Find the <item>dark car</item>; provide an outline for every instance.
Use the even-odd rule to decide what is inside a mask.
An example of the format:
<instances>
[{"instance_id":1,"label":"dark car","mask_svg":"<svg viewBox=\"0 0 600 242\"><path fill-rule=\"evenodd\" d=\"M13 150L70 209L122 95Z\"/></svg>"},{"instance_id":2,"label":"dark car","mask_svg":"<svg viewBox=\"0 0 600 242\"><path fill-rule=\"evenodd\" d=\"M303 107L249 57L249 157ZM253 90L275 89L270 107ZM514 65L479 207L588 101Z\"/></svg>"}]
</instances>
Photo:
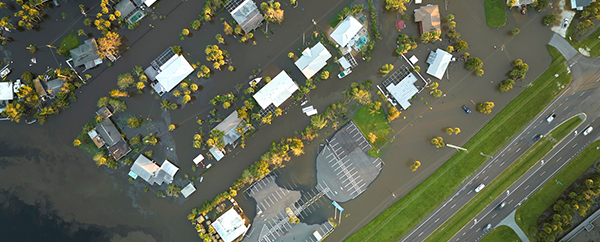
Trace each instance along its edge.
<instances>
[{"instance_id":1,"label":"dark car","mask_svg":"<svg viewBox=\"0 0 600 242\"><path fill-rule=\"evenodd\" d=\"M545 136L540 134L538 136L537 134L534 138L534 142L538 141Z\"/></svg>"},{"instance_id":2,"label":"dark car","mask_svg":"<svg viewBox=\"0 0 600 242\"><path fill-rule=\"evenodd\" d=\"M497 209L500 210L505 207L506 203L507 202L500 202L502 203L498 204Z\"/></svg>"},{"instance_id":3,"label":"dark car","mask_svg":"<svg viewBox=\"0 0 600 242\"><path fill-rule=\"evenodd\" d=\"M467 114L470 114L471 112L467 106L465 105L463 105L462 108Z\"/></svg>"},{"instance_id":4,"label":"dark car","mask_svg":"<svg viewBox=\"0 0 600 242\"><path fill-rule=\"evenodd\" d=\"M521 14L525 15L527 13L527 9L525 4L522 4L521 7Z\"/></svg>"},{"instance_id":5,"label":"dark car","mask_svg":"<svg viewBox=\"0 0 600 242\"><path fill-rule=\"evenodd\" d=\"M483 229L483 232L488 232L492 229L492 225L491 224L487 224Z\"/></svg>"}]
</instances>

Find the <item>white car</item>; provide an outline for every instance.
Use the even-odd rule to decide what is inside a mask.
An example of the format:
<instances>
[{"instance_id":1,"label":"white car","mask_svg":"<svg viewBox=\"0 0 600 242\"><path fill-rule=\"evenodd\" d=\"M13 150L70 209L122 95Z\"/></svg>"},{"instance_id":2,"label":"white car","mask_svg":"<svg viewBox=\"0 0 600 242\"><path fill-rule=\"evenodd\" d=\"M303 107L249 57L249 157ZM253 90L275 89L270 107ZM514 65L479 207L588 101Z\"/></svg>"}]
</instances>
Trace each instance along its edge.
<instances>
[{"instance_id":1,"label":"white car","mask_svg":"<svg viewBox=\"0 0 600 242\"><path fill-rule=\"evenodd\" d=\"M341 79L351 73L352 73L352 70L349 68L345 70L339 74L338 73L338 78Z\"/></svg>"},{"instance_id":2,"label":"white car","mask_svg":"<svg viewBox=\"0 0 600 242\"><path fill-rule=\"evenodd\" d=\"M556 114L552 113L554 114L549 115L546 120L548 123L552 122L553 120L556 116Z\"/></svg>"},{"instance_id":3,"label":"white car","mask_svg":"<svg viewBox=\"0 0 600 242\"><path fill-rule=\"evenodd\" d=\"M476 193L480 192L485 186L485 184L480 184L475 190Z\"/></svg>"},{"instance_id":4,"label":"white car","mask_svg":"<svg viewBox=\"0 0 600 242\"><path fill-rule=\"evenodd\" d=\"M585 136L592 132L593 128L594 127L589 126L591 127L586 128L583 133L584 137Z\"/></svg>"},{"instance_id":5,"label":"white car","mask_svg":"<svg viewBox=\"0 0 600 242\"><path fill-rule=\"evenodd\" d=\"M487 224L484 228L483 230L484 234L485 232L489 232L492 228L492 225L491 224Z\"/></svg>"}]
</instances>

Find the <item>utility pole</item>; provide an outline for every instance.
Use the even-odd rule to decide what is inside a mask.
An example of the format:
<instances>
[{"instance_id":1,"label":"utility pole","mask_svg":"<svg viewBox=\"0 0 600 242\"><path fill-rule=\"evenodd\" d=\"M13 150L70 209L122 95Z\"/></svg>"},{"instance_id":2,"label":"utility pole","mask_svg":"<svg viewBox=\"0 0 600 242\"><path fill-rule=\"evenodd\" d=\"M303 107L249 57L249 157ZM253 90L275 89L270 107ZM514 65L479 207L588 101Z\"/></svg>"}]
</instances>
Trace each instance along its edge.
<instances>
[{"instance_id":1,"label":"utility pole","mask_svg":"<svg viewBox=\"0 0 600 242\"><path fill-rule=\"evenodd\" d=\"M460 150L464 151L468 153L468 150L465 148L458 146L453 145L448 143L446 143L446 146L452 148L459 150Z\"/></svg>"}]
</instances>

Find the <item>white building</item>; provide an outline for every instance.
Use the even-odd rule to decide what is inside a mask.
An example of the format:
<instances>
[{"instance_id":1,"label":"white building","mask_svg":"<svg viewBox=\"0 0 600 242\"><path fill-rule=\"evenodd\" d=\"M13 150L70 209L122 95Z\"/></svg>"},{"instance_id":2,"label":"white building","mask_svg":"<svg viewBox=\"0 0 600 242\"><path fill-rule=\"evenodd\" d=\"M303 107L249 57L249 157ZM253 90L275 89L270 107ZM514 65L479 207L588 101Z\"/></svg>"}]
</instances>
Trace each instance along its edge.
<instances>
[{"instance_id":1,"label":"white building","mask_svg":"<svg viewBox=\"0 0 600 242\"><path fill-rule=\"evenodd\" d=\"M236 212L233 207L226 212L214 221L211 225L223 240L225 242L230 242L236 239L247 231L249 229L245 225L244 221L240 215Z\"/></svg>"},{"instance_id":2,"label":"white building","mask_svg":"<svg viewBox=\"0 0 600 242\"><path fill-rule=\"evenodd\" d=\"M3 112L8 104L8 100L9 101L14 99L13 84L12 82L0 82L0 112Z\"/></svg>"},{"instance_id":3,"label":"white building","mask_svg":"<svg viewBox=\"0 0 600 242\"><path fill-rule=\"evenodd\" d=\"M452 55L445 51L438 48L435 52L431 51L429 56L426 62L430 65L427 70L427 74L431 75L441 80L452 58Z\"/></svg>"},{"instance_id":4,"label":"white building","mask_svg":"<svg viewBox=\"0 0 600 242\"><path fill-rule=\"evenodd\" d=\"M388 91L394 98L405 111L411 104L408 100L410 100L413 96L417 94L419 90L418 90L414 84L418 81L417 77L411 72L399 82L395 84L392 81L389 85L385 86Z\"/></svg>"},{"instance_id":5,"label":"white building","mask_svg":"<svg viewBox=\"0 0 600 242\"><path fill-rule=\"evenodd\" d=\"M345 19L341 21L331 34L331 37L341 48L345 48L347 46L354 47L354 44L363 36L359 35L361 29L365 31L362 24L351 15L348 15Z\"/></svg>"},{"instance_id":6,"label":"white building","mask_svg":"<svg viewBox=\"0 0 600 242\"><path fill-rule=\"evenodd\" d=\"M294 63L301 71L307 79L312 77L326 65L328 60L331 58L331 54L322 43L318 42L316 45L311 48L307 48L302 52L302 56Z\"/></svg>"},{"instance_id":7,"label":"white building","mask_svg":"<svg viewBox=\"0 0 600 242\"><path fill-rule=\"evenodd\" d=\"M143 154L138 156L138 157L130 169L129 175L135 179L138 177L140 177L150 184L152 185L155 183L162 186L162 183L170 184L173 180L174 175L180 169L177 167L167 160L166 159L160 167L153 161L149 159Z\"/></svg>"},{"instance_id":8,"label":"white building","mask_svg":"<svg viewBox=\"0 0 600 242\"><path fill-rule=\"evenodd\" d=\"M181 191L182 195L186 198L194 192L196 191L196 189L193 184L194 183L189 183L188 185L184 187Z\"/></svg>"},{"instance_id":9,"label":"white building","mask_svg":"<svg viewBox=\"0 0 600 242\"><path fill-rule=\"evenodd\" d=\"M263 109L267 109L271 105L277 107L287 100L293 93L299 89L299 87L289 76L285 71L281 71L279 74L268 83L253 96L257 102Z\"/></svg>"},{"instance_id":10,"label":"white building","mask_svg":"<svg viewBox=\"0 0 600 242\"><path fill-rule=\"evenodd\" d=\"M149 79L157 82L153 84L154 90L161 96L166 93L169 92L194 71L193 68L183 55L178 55L173 52L170 46L166 51L161 54L158 58L151 62L151 66L146 69L145 72Z\"/></svg>"}]
</instances>

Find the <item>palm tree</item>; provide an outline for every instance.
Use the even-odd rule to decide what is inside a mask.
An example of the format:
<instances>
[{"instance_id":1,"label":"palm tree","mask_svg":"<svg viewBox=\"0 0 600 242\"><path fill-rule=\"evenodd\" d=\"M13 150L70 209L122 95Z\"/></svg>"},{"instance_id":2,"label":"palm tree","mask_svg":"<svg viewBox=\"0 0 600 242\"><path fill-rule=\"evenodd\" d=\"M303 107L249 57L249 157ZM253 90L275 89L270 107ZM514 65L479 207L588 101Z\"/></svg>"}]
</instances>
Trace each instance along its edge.
<instances>
[{"instance_id":1,"label":"palm tree","mask_svg":"<svg viewBox=\"0 0 600 242\"><path fill-rule=\"evenodd\" d=\"M319 130L323 128L327 125L328 121L321 115L315 115L311 117L311 125Z\"/></svg>"},{"instance_id":2,"label":"palm tree","mask_svg":"<svg viewBox=\"0 0 600 242\"><path fill-rule=\"evenodd\" d=\"M171 108L172 103L169 101L165 99L165 101L164 99L161 103L161 107L164 111L168 111L169 108Z\"/></svg>"}]
</instances>

